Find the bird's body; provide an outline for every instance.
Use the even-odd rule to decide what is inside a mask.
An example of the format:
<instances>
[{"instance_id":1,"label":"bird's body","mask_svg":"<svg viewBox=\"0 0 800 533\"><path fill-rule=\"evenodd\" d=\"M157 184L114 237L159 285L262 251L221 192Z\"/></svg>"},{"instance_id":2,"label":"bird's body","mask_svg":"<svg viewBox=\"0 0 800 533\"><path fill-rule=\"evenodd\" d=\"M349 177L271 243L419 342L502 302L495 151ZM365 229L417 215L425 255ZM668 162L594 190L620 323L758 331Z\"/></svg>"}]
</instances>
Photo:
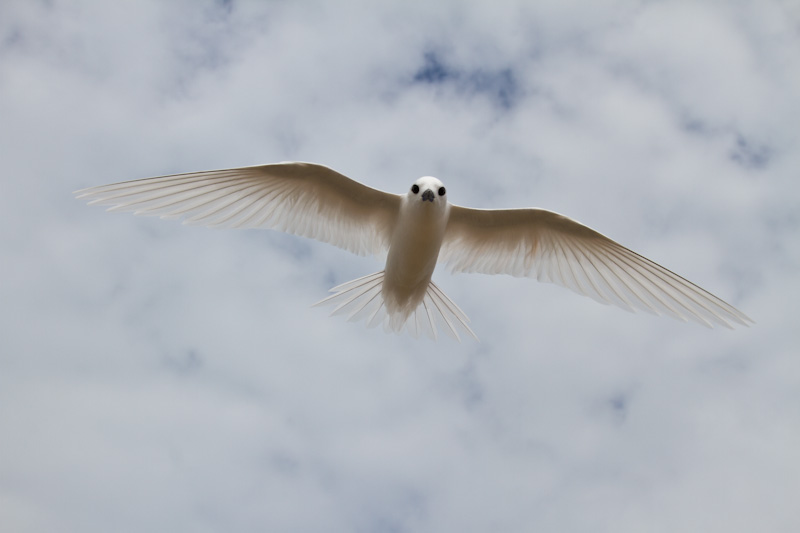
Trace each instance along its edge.
<instances>
[{"instance_id":1,"label":"bird's body","mask_svg":"<svg viewBox=\"0 0 800 533\"><path fill-rule=\"evenodd\" d=\"M639 309L684 320L691 319L710 327L714 323L728 327L733 323L745 325L753 321L740 311L688 281L593 230L563 215L540 209L479 210L449 204L443 183L434 177L419 178L404 196L387 193L364 186L322 165L302 163L279 164L149 178L90 188L77 192L79 198L140 214L157 215L210 226L271 228L324 241L359 254L388 252L384 270L332 288L333 295L319 303L335 303L334 314L347 313L350 319L366 319L368 325L382 324L395 332L407 328L415 335L424 332L435 338L438 324L457 338L459 327L474 337L465 314L432 281L433 270L441 259L454 271L512 274L553 282L602 302L630 310Z\"/></svg>"},{"instance_id":2,"label":"bird's body","mask_svg":"<svg viewBox=\"0 0 800 533\"><path fill-rule=\"evenodd\" d=\"M449 206L446 201L434 202L416 201L412 198L403 197L397 220L393 233L385 267L382 294L389 315L408 315L421 303L431 280L437 262L445 231L449 212ZM422 180L434 180L434 178L422 178Z\"/></svg>"}]
</instances>

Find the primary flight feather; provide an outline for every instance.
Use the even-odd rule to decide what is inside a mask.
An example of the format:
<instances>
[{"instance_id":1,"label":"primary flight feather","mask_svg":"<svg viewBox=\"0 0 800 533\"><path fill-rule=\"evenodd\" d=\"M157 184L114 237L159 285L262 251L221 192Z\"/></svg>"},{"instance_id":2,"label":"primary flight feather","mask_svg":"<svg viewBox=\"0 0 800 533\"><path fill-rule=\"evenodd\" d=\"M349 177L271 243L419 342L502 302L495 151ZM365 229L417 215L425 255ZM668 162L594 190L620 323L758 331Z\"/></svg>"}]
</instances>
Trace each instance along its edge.
<instances>
[{"instance_id":1,"label":"primary flight feather","mask_svg":"<svg viewBox=\"0 0 800 533\"><path fill-rule=\"evenodd\" d=\"M312 163L291 162L224 170L197 172L129 181L76 191L77 197L90 200L89 204L110 205L109 210L182 219L184 223L219 227L276 229L326 242L360 255L388 252L384 270L332 288L333 295L319 302L336 305L333 314L347 314L351 320L365 319L369 326L380 324L396 332L407 328L415 336L422 332L436 338L438 324L457 339L459 328L475 338L466 315L431 280L436 263L442 260L455 272L476 272L531 277L563 286L605 304L697 321L706 326L748 325L752 320L732 306L694 284L574 220L553 212L536 208L491 210L475 209L449 204L444 184L434 177L420 177L403 196L367 187L327 167Z\"/></svg>"}]
</instances>

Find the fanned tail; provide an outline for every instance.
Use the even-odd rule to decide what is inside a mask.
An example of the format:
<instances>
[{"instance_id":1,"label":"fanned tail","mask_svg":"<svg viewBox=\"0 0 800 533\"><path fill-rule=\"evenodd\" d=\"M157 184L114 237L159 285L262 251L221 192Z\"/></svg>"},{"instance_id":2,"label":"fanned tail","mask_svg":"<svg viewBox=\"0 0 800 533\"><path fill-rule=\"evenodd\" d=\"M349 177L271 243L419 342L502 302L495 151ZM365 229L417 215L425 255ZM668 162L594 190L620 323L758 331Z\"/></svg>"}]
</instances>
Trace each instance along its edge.
<instances>
[{"instance_id":1,"label":"fanned tail","mask_svg":"<svg viewBox=\"0 0 800 533\"><path fill-rule=\"evenodd\" d=\"M382 294L384 271L380 271L331 288L332 295L314 304L314 306L327 305L336 305L330 316L347 314L347 321L356 321L365 320L368 327L374 327L382 323L385 330L398 333L406 329L415 339L422 333L435 340L438 335L437 323L449 335L460 342L459 328L478 341L477 335L468 327L469 319L464 312L431 281L422 302L406 316L391 316L387 311Z\"/></svg>"}]
</instances>

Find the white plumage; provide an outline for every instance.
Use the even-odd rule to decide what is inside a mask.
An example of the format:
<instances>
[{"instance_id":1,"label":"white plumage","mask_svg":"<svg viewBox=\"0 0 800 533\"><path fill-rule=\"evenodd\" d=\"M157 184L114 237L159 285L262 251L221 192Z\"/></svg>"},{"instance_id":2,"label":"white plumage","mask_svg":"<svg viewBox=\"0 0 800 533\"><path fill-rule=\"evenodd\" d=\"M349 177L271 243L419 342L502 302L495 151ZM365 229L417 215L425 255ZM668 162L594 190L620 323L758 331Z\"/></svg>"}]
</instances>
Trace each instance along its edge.
<instances>
[{"instance_id":1,"label":"white plumage","mask_svg":"<svg viewBox=\"0 0 800 533\"><path fill-rule=\"evenodd\" d=\"M481 210L449 204L443 183L434 177L419 178L405 195L386 193L363 185L327 167L309 163L289 162L235 169L189 173L130 181L76 191L77 198L89 199L91 204L110 205L109 210L182 219L184 223L219 227L276 229L330 243L360 255L388 252L385 270L332 288L333 295L318 303L336 304L333 314L347 313L351 320L365 319L369 326L380 324L396 332L407 328L414 336L423 333L435 338L438 325L458 339L459 328L474 337L467 316L430 280L438 260L446 263L453 272L476 272L531 277L563 286L605 304L697 321L706 326L748 325L752 320L732 306L690 282L595 231L563 215L540 209Z\"/></svg>"}]
</instances>

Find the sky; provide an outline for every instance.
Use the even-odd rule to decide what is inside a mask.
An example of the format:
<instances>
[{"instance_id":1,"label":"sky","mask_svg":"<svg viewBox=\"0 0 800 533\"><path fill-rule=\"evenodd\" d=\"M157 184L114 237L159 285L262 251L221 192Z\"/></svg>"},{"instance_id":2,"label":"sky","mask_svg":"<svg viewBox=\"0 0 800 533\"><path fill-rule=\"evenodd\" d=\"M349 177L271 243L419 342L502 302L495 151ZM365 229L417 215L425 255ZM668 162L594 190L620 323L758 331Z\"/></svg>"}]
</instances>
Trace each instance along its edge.
<instances>
[{"instance_id":1,"label":"sky","mask_svg":"<svg viewBox=\"0 0 800 533\"><path fill-rule=\"evenodd\" d=\"M250 531L479 532L799 531L800 527L800 335L796 316L800 284L800 5L791 0L675 1L322 2L5 0L0 5L0 524L14 532ZM72 191L89 186L166 174L288 161L320 162L375 188L402 194L419 176L434 175L446 184L451 203L481 208L542 207L573 217L709 290L755 319L755 326L726 330L616 309L536 280L436 271L433 279L466 313L481 342L415 339L353 324L313 306L332 286L382 269L380 258L355 256L332 246L271 231L210 229L104 210L74 199Z\"/></svg>"}]
</instances>

